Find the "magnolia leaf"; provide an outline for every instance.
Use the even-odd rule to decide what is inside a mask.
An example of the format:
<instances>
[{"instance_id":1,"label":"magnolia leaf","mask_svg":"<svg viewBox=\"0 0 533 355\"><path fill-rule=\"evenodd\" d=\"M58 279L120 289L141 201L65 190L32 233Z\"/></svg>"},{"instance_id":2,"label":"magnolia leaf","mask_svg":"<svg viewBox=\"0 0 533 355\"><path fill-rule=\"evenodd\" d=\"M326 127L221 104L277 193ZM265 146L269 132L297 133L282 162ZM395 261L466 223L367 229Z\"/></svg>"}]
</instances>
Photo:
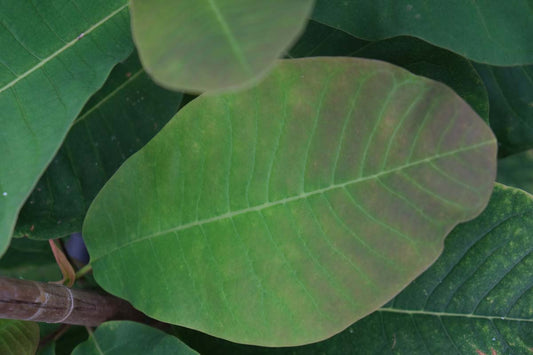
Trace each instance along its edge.
<instances>
[{"instance_id":1,"label":"magnolia leaf","mask_svg":"<svg viewBox=\"0 0 533 355\"><path fill-rule=\"evenodd\" d=\"M24 279L44 282L52 280L56 280L61 277L61 273L54 258L53 254L48 243L39 241L32 240L27 238L17 238L12 240L11 244L6 252L0 260L0 274L5 277L19 278Z\"/></svg>"},{"instance_id":2,"label":"magnolia leaf","mask_svg":"<svg viewBox=\"0 0 533 355\"><path fill-rule=\"evenodd\" d=\"M487 88L490 102L490 112L489 116L490 125L498 139L499 149L499 156L503 157L533 148L533 66L511 67L498 67L476 64L475 67L481 76Z\"/></svg>"},{"instance_id":3,"label":"magnolia leaf","mask_svg":"<svg viewBox=\"0 0 533 355\"><path fill-rule=\"evenodd\" d=\"M519 188L533 194L533 149L498 160L498 169L497 180L501 183Z\"/></svg>"},{"instance_id":4,"label":"magnolia leaf","mask_svg":"<svg viewBox=\"0 0 533 355\"><path fill-rule=\"evenodd\" d=\"M0 353L6 355L34 355L37 349L39 342L39 328L37 323L17 320L0 319Z\"/></svg>"},{"instance_id":5,"label":"magnolia leaf","mask_svg":"<svg viewBox=\"0 0 533 355\"><path fill-rule=\"evenodd\" d=\"M460 96L472 106L472 108L488 123L489 110L488 95L484 83L470 61L454 53L432 45L417 38L402 36L370 43L356 38L349 34L311 20L306 29L299 40L289 52L289 57L332 56L349 56L383 60L407 69L415 74L439 81L451 87Z\"/></svg>"},{"instance_id":6,"label":"magnolia leaf","mask_svg":"<svg viewBox=\"0 0 533 355\"><path fill-rule=\"evenodd\" d=\"M183 108L151 142L125 162L97 196L87 214L83 229L96 281L106 290L127 300L149 316L238 342L272 346L305 344L327 338L384 304L431 264L441 252L444 237L459 222L473 218L486 206L495 178L496 141L488 127L463 100L445 85L412 74L386 62L349 58L310 58L281 61L272 74L255 88L234 94L201 96Z\"/></svg>"},{"instance_id":7,"label":"magnolia leaf","mask_svg":"<svg viewBox=\"0 0 533 355\"><path fill-rule=\"evenodd\" d=\"M182 99L182 94L168 91L159 87L152 82L142 68L136 54L132 54L127 61L116 66L103 87L91 98L73 124L61 148L41 178L20 212L15 231L16 236L26 236L37 239L45 239L63 237L80 231L85 214L94 197L105 183L125 160L150 140L178 110Z\"/></svg>"},{"instance_id":8,"label":"magnolia leaf","mask_svg":"<svg viewBox=\"0 0 533 355\"><path fill-rule=\"evenodd\" d=\"M498 354L528 354L533 345L533 291L532 287L533 247L533 197L523 192L497 184L488 206L476 219L457 226L446 239L443 253L434 264L385 307L354 324L339 334L322 342L299 347L277 349L246 346L232 343L197 332L182 330L179 337L202 354L280 355L335 354L482 354L490 355L492 348Z\"/></svg>"},{"instance_id":9,"label":"magnolia leaf","mask_svg":"<svg viewBox=\"0 0 533 355\"><path fill-rule=\"evenodd\" d=\"M417 38L401 36L371 43L352 54L353 56L383 60L403 67L415 74L439 81L449 86L471 106L484 120L488 122L489 112L489 103L487 91L483 82L471 63L464 58L452 52L431 45Z\"/></svg>"},{"instance_id":10,"label":"magnolia leaf","mask_svg":"<svg viewBox=\"0 0 533 355\"><path fill-rule=\"evenodd\" d=\"M183 355L192 355L197 353L191 349L177 338L162 331L143 324L127 321L111 321L103 324L98 327L94 333L90 335L89 339L76 347L72 353L74 355L111 354L140 355L151 354L166 355L164 354L172 355L176 354Z\"/></svg>"},{"instance_id":11,"label":"magnolia leaf","mask_svg":"<svg viewBox=\"0 0 533 355\"><path fill-rule=\"evenodd\" d=\"M77 3L54 0L47 1L7 0L0 3L0 64L0 155L2 162L0 173L0 255L7 249L19 210L48 164L60 146L71 124L89 97L102 85L113 66L126 57L132 49L128 15L125 0L99 0Z\"/></svg>"},{"instance_id":12,"label":"magnolia leaf","mask_svg":"<svg viewBox=\"0 0 533 355\"><path fill-rule=\"evenodd\" d=\"M379 40L400 35L408 35L420 38L433 44L450 50L477 62L499 65L514 65L533 64L533 11L530 0L482 1L401 0L383 0L378 2L362 0L317 0L312 18L317 21L345 31L357 37L369 40Z\"/></svg>"},{"instance_id":13,"label":"magnolia leaf","mask_svg":"<svg viewBox=\"0 0 533 355\"><path fill-rule=\"evenodd\" d=\"M266 1L248 0L183 0L179 1L165 0L131 0L132 29L134 40L145 68L158 84L171 89L193 92L224 90L248 85L263 77L295 39L303 28L311 12L314 0L270 0Z\"/></svg>"},{"instance_id":14,"label":"magnolia leaf","mask_svg":"<svg viewBox=\"0 0 533 355\"><path fill-rule=\"evenodd\" d=\"M289 51L287 56L291 58L309 57L316 56L352 56L356 51L369 44L370 42L357 38L347 33L317 22L310 19L304 31L298 40Z\"/></svg>"}]
</instances>

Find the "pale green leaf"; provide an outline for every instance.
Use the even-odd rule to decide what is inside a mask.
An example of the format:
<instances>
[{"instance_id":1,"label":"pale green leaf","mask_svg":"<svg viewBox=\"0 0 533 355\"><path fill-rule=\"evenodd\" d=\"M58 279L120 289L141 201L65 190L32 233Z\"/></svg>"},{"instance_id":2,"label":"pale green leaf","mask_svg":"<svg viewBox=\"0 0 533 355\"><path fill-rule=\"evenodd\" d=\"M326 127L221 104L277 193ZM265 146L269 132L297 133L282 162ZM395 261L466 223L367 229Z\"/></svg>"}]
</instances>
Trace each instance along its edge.
<instances>
[{"instance_id":1,"label":"pale green leaf","mask_svg":"<svg viewBox=\"0 0 533 355\"><path fill-rule=\"evenodd\" d=\"M7 355L34 355L37 349L39 342L39 328L37 323L17 320L0 319L0 354Z\"/></svg>"},{"instance_id":2,"label":"pale green leaf","mask_svg":"<svg viewBox=\"0 0 533 355\"><path fill-rule=\"evenodd\" d=\"M342 333L322 342L305 346L279 349L263 348L239 345L191 331L182 331L179 337L202 354L278 355L359 354L375 355L396 354L422 355L431 354L482 354L475 350L490 355L493 348L499 354L529 354L533 346L533 275L531 271L533 267L533 197L523 192L497 184L488 206L479 217L456 227L446 239L443 253L435 263L386 306L347 328Z\"/></svg>"},{"instance_id":3,"label":"pale green leaf","mask_svg":"<svg viewBox=\"0 0 533 355\"><path fill-rule=\"evenodd\" d=\"M150 316L238 342L274 346L303 344L327 338L384 304L424 270L441 254L444 236L459 222L473 218L486 206L495 176L496 142L489 128L462 99L447 87L381 61L349 58L311 58L281 61L272 74L256 88L232 94L202 96L185 106L150 143L128 160L107 183L91 205L83 227L96 280L105 290L131 301L133 305Z\"/></svg>"},{"instance_id":4,"label":"pale green leaf","mask_svg":"<svg viewBox=\"0 0 533 355\"><path fill-rule=\"evenodd\" d=\"M79 3L59 1L2 0L0 4L0 108L0 154L2 165L0 172L0 254L7 249L19 210L35 184L58 149L71 124L89 97L103 84L113 65L127 57L133 48L129 31L129 21L125 0L106 0L86 1Z\"/></svg>"},{"instance_id":5,"label":"pale green leaf","mask_svg":"<svg viewBox=\"0 0 533 355\"><path fill-rule=\"evenodd\" d=\"M183 0L179 1L167 0L131 0L132 31L143 65L156 82L168 88L184 91L196 92L222 90L248 85L264 75L274 64L276 59L287 50L303 28L312 9L314 0Z\"/></svg>"},{"instance_id":6,"label":"pale green leaf","mask_svg":"<svg viewBox=\"0 0 533 355\"><path fill-rule=\"evenodd\" d=\"M357 37L369 40L378 40L401 35L408 35L420 38L433 44L450 50L477 62L499 65L514 65L533 64L533 6L530 0L507 0L503 1L493 0L470 1L414 0L384 0L378 1L356 0L317 0L312 19L350 33Z\"/></svg>"},{"instance_id":7,"label":"pale green leaf","mask_svg":"<svg viewBox=\"0 0 533 355\"><path fill-rule=\"evenodd\" d=\"M167 355L192 355L197 353L188 347L177 338L162 331L143 324L127 321L111 321L100 325L88 340L77 346L72 353L74 355L122 355L144 355L148 354Z\"/></svg>"}]
</instances>

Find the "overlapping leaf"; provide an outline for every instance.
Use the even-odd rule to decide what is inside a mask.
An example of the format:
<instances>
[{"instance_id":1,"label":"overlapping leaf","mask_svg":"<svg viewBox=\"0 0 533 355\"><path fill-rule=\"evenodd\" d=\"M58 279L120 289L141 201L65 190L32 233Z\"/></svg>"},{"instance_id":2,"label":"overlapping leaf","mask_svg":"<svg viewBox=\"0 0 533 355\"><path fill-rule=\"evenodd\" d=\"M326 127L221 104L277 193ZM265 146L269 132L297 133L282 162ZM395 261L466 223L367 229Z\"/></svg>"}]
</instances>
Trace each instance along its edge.
<instances>
[{"instance_id":1,"label":"overlapping leaf","mask_svg":"<svg viewBox=\"0 0 533 355\"><path fill-rule=\"evenodd\" d=\"M36 352L39 341L39 328L37 323L22 321L18 320L0 319L0 353L7 355L32 355Z\"/></svg>"},{"instance_id":2,"label":"overlapping leaf","mask_svg":"<svg viewBox=\"0 0 533 355\"><path fill-rule=\"evenodd\" d=\"M533 150L529 150L524 152L507 157L498 161L498 171L497 180L502 183L508 185L520 188L528 192L533 194Z\"/></svg>"},{"instance_id":3,"label":"overlapping leaf","mask_svg":"<svg viewBox=\"0 0 533 355\"><path fill-rule=\"evenodd\" d=\"M499 67L476 64L475 66L482 78L487 88L490 101L490 125L498 139L499 147L499 156L506 156L533 148L533 66L511 67Z\"/></svg>"},{"instance_id":4,"label":"overlapping leaf","mask_svg":"<svg viewBox=\"0 0 533 355\"><path fill-rule=\"evenodd\" d=\"M338 332L386 302L432 263L441 252L443 238L457 222L472 218L485 207L495 175L496 143L491 131L472 109L449 88L384 62L349 58L313 58L282 61L271 76L253 89L234 94L200 97L188 105L146 146L123 165L94 200L84 223L84 232L97 282L108 291L127 299L148 315L239 342L269 345L294 345L321 340Z\"/></svg>"},{"instance_id":5,"label":"overlapping leaf","mask_svg":"<svg viewBox=\"0 0 533 355\"><path fill-rule=\"evenodd\" d=\"M433 265L385 307L354 324L339 334L323 342L300 347L276 349L237 345L196 332L182 330L180 337L199 352L207 354L290 354L297 355L320 354L365 354L372 355L395 354L507 354L528 354L533 346L533 292L532 255L533 237L533 197L523 192L497 184L488 206L480 216L455 228L446 239L443 254Z\"/></svg>"},{"instance_id":6,"label":"overlapping leaf","mask_svg":"<svg viewBox=\"0 0 533 355\"><path fill-rule=\"evenodd\" d=\"M111 354L138 355L150 354L167 355L192 355L197 353L188 347L175 337L167 334L162 331L143 324L127 321L111 321L100 325L87 341L77 346L74 350L72 354L76 355L93 354Z\"/></svg>"},{"instance_id":7,"label":"overlapping leaf","mask_svg":"<svg viewBox=\"0 0 533 355\"><path fill-rule=\"evenodd\" d=\"M2 167L0 171L0 255L7 248L14 226L18 212L31 190L59 147L70 125L90 95L102 85L113 65L122 60L131 52L132 46L125 0L102 0L79 3L58 1L36 2L28 0L7 0L0 3L0 79L0 156Z\"/></svg>"},{"instance_id":8,"label":"overlapping leaf","mask_svg":"<svg viewBox=\"0 0 533 355\"><path fill-rule=\"evenodd\" d=\"M39 239L58 238L81 230L82 221L92 200L104 184L127 158L150 140L177 111L182 99L181 94L168 91L156 86L148 77L140 65L137 55L133 54L126 62L117 66L113 71L103 88L96 93L87 104L81 114L75 121L64 143L23 207L18 219L15 234L28 236Z\"/></svg>"},{"instance_id":9,"label":"overlapping leaf","mask_svg":"<svg viewBox=\"0 0 533 355\"><path fill-rule=\"evenodd\" d=\"M271 0L267 1L247 0L153 0L148 2L143 0L131 0L132 28L133 34L143 65L147 71L160 85L177 90L198 92L229 89L249 84L265 74L295 39L304 26L311 11L314 0Z\"/></svg>"},{"instance_id":10,"label":"overlapping leaf","mask_svg":"<svg viewBox=\"0 0 533 355\"><path fill-rule=\"evenodd\" d=\"M483 82L471 63L463 57L449 51L436 47L416 38L402 36L370 43L356 38L349 34L311 20L301 38L289 52L289 57L330 56L348 56L378 59L403 67L415 74L424 76L444 83L452 88L460 96L468 102L481 117L488 121L489 107L487 91Z\"/></svg>"},{"instance_id":11,"label":"overlapping leaf","mask_svg":"<svg viewBox=\"0 0 533 355\"><path fill-rule=\"evenodd\" d=\"M483 1L400 0L367 1L363 0L317 0L312 18L320 22L350 33L357 37L369 40L378 40L401 35L409 35L423 39L433 44L450 50L477 62L507 66L514 65L533 64L533 9L529 0Z\"/></svg>"}]
</instances>

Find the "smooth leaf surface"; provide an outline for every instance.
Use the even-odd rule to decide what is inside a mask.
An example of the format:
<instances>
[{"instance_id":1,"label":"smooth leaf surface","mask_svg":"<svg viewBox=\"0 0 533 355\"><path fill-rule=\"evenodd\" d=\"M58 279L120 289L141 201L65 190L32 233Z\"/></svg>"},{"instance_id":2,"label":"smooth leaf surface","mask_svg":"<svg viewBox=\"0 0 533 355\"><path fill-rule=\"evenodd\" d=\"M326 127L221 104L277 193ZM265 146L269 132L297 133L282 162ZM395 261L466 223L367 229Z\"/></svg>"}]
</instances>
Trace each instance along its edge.
<instances>
[{"instance_id":1,"label":"smooth leaf surface","mask_svg":"<svg viewBox=\"0 0 533 355\"><path fill-rule=\"evenodd\" d=\"M39 328L37 323L17 320L0 319L0 353L7 355L35 355L39 341Z\"/></svg>"},{"instance_id":2,"label":"smooth leaf surface","mask_svg":"<svg viewBox=\"0 0 533 355\"><path fill-rule=\"evenodd\" d=\"M30 280L47 282L57 280L61 278L61 274L48 243L40 241L31 240L27 238L17 238L12 240L11 244L6 252L0 260L0 274L5 277L20 278Z\"/></svg>"},{"instance_id":3,"label":"smooth leaf surface","mask_svg":"<svg viewBox=\"0 0 533 355\"><path fill-rule=\"evenodd\" d=\"M143 65L156 82L165 87L186 92L218 91L247 85L263 76L285 52L303 29L312 9L314 0L271 0L267 1L247 0L153 0L148 2L143 0L131 0L132 31Z\"/></svg>"},{"instance_id":4,"label":"smooth leaf surface","mask_svg":"<svg viewBox=\"0 0 533 355\"><path fill-rule=\"evenodd\" d=\"M371 43L352 54L351 56L384 60L388 62L405 68L413 73L441 82L449 86L460 96L487 122L489 117L489 103L487 91L482 80L470 62L464 58L452 52L436 47L416 38L402 36Z\"/></svg>"},{"instance_id":5,"label":"smooth leaf surface","mask_svg":"<svg viewBox=\"0 0 533 355\"><path fill-rule=\"evenodd\" d=\"M418 75L442 82L449 86L471 106L482 118L488 122L489 112L488 94L484 84L471 62L454 53L432 45L413 37L402 36L375 42L369 42L358 39L347 33L311 20L302 36L289 52L289 57L332 56L349 56L383 60L402 67Z\"/></svg>"},{"instance_id":6,"label":"smooth leaf surface","mask_svg":"<svg viewBox=\"0 0 533 355\"><path fill-rule=\"evenodd\" d=\"M87 1L79 4L57 0L44 2L36 2L28 0L5 0L0 3L0 68L0 154L2 165L0 172L0 255L7 248L20 208L59 147L71 124L89 97L102 85L113 66L125 58L133 50L129 30L129 21L125 0L107 0Z\"/></svg>"},{"instance_id":7,"label":"smooth leaf surface","mask_svg":"<svg viewBox=\"0 0 533 355\"><path fill-rule=\"evenodd\" d=\"M533 150L529 150L524 152L517 154L498 160L498 169L497 180L504 184L522 189L533 194Z\"/></svg>"},{"instance_id":8,"label":"smooth leaf surface","mask_svg":"<svg viewBox=\"0 0 533 355\"><path fill-rule=\"evenodd\" d=\"M517 0L495 1L488 0L476 1L406 0L383 0L378 2L361 0L317 0L312 19L342 30L367 40L378 40L401 35L408 35L420 38L440 47L443 47L477 62L507 66L514 65L533 64L533 8L530 0Z\"/></svg>"},{"instance_id":9,"label":"smooth leaf surface","mask_svg":"<svg viewBox=\"0 0 533 355\"><path fill-rule=\"evenodd\" d=\"M379 355L394 354L482 354L476 350L489 355L492 348L498 354L529 354L533 344L533 292L532 255L533 237L533 197L518 190L497 184L488 206L479 217L456 227L446 239L443 253L434 264L385 307L352 325L341 333L325 341L307 346L277 349L246 346L232 343L191 331L182 330L179 337L202 354L269 354L273 355L290 354L303 355L326 354L332 355L355 354Z\"/></svg>"},{"instance_id":10,"label":"smooth leaf surface","mask_svg":"<svg viewBox=\"0 0 533 355\"><path fill-rule=\"evenodd\" d=\"M127 61L116 66L103 87L91 98L75 121L59 151L41 178L20 212L15 231L16 236L24 235L37 239L59 238L81 230L82 223L89 205L100 189L125 160L150 140L168 121L178 111L182 98L182 94L168 91L156 86L149 78L142 68L136 54L132 54Z\"/></svg>"},{"instance_id":11,"label":"smooth leaf surface","mask_svg":"<svg viewBox=\"0 0 533 355\"><path fill-rule=\"evenodd\" d=\"M147 146L130 158L103 188L88 211L83 230L97 282L108 291L132 302L135 307L158 319L196 329L237 342L274 346L303 344L320 340L335 334L388 301L434 261L441 252L444 237L457 222L472 219L486 206L495 176L496 142L489 128L462 99L445 86L381 61L347 58L312 58L282 61L270 77L253 89L229 95L201 96L183 108Z\"/></svg>"},{"instance_id":12,"label":"smooth leaf surface","mask_svg":"<svg viewBox=\"0 0 533 355\"><path fill-rule=\"evenodd\" d=\"M499 156L506 156L533 148L533 66L511 67L498 67L476 64L475 66L482 78L487 88L490 102L490 112L489 116L490 125L498 139L499 147Z\"/></svg>"},{"instance_id":13,"label":"smooth leaf surface","mask_svg":"<svg viewBox=\"0 0 533 355\"><path fill-rule=\"evenodd\" d=\"M101 355L116 354L133 355L137 354L142 355L148 354L169 355L191 355L198 354L175 337L167 334L162 331L143 324L127 321L111 321L100 325L87 341L77 346L72 353L74 355Z\"/></svg>"}]
</instances>

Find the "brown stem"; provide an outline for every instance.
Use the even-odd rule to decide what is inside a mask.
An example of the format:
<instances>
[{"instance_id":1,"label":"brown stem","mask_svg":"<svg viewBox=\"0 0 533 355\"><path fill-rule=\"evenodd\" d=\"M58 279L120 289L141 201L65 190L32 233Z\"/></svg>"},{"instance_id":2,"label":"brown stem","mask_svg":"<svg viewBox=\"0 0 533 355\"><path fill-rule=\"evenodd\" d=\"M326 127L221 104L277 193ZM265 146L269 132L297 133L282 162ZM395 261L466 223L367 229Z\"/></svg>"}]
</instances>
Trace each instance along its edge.
<instances>
[{"instance_id":1,"label":"brown stem","mask_svg":"<svg viewBox=\"0 0 533 355\"><path fill-rule=\"evenodd\" d=\"M104 295L94 291L71 289L61 285L0 277L0 318L26 320L51 323L60 323L90 326L96 326L107 320L131 320L154 325L160 327L159 322L152 320L142 313L135 309L126 301L110 295Z\"/></svg>"}]
</instances>

